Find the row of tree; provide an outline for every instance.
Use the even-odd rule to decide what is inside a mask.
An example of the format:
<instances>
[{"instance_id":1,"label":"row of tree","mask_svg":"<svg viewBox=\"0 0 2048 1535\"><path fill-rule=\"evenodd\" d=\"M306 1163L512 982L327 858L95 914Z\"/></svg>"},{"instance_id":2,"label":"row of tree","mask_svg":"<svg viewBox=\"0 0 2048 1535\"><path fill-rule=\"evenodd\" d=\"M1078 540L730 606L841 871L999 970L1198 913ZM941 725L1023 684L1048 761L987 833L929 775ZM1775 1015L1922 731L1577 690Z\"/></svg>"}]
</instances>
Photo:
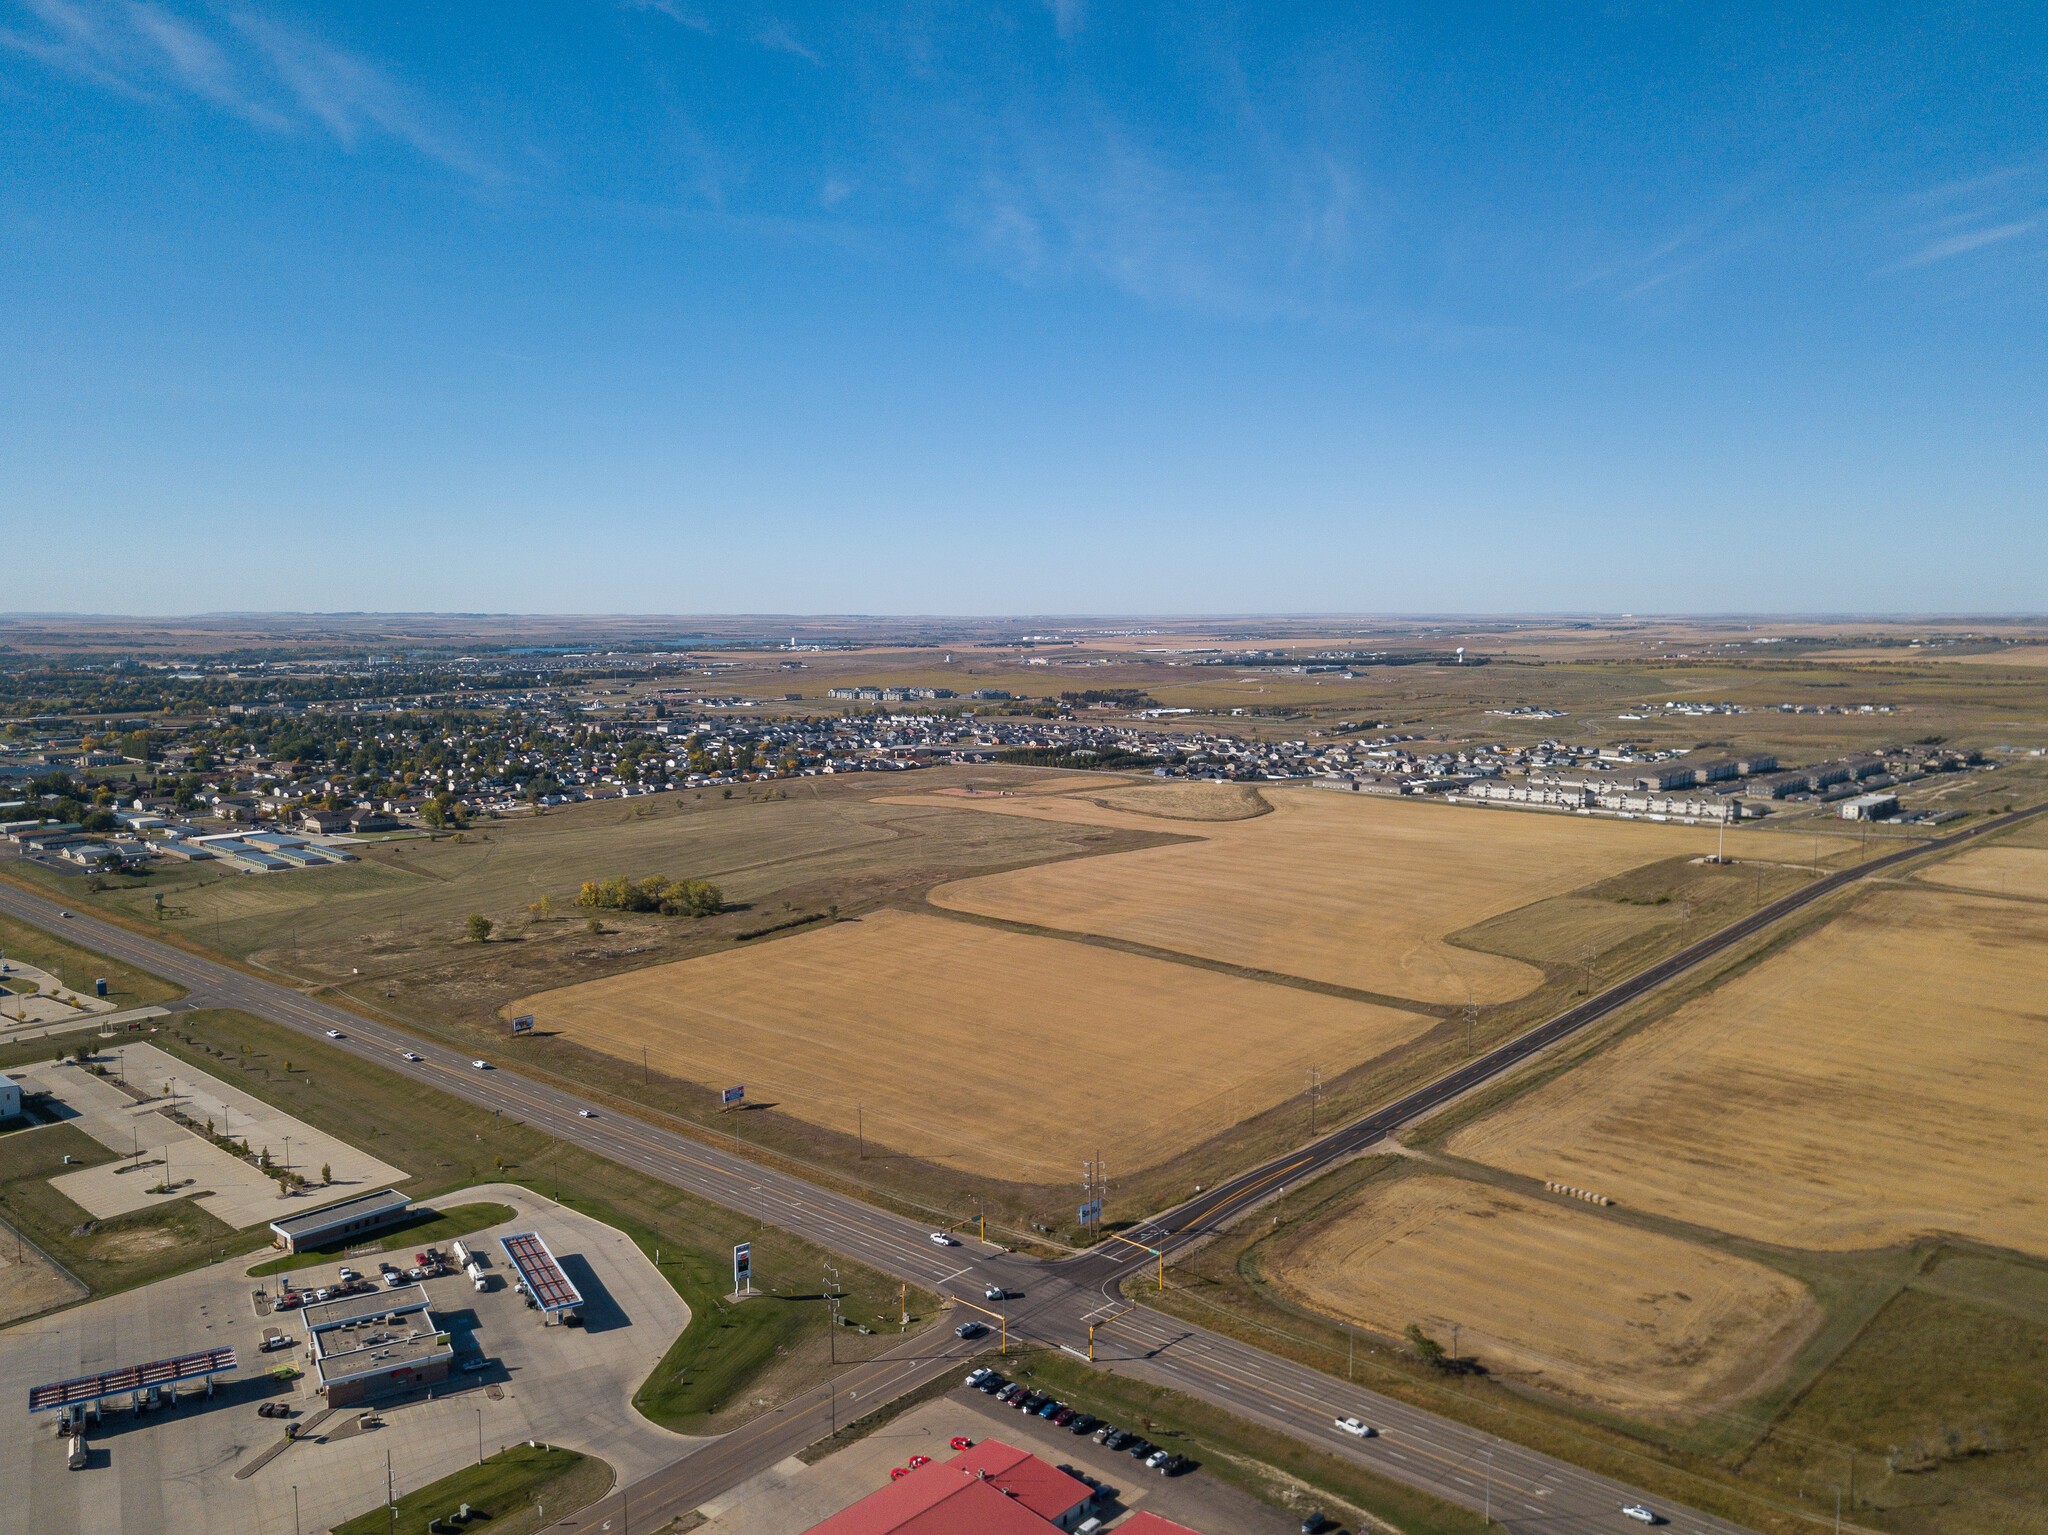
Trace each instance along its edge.
<instances>
[{"instance_id":1,"label":"row of tree","mask_svg":"<svg viewBox=\"0 0 2048 1535\"><path fill-rule=\"evenodd\" d=\"M709 916L724 910L724 899L719 887L706 880L672 880L656 875L635 882L619 875L602 881L584 881L575 903L583 908L632 912L658 912L665 915Z\"/></svg>"}]
</instances>

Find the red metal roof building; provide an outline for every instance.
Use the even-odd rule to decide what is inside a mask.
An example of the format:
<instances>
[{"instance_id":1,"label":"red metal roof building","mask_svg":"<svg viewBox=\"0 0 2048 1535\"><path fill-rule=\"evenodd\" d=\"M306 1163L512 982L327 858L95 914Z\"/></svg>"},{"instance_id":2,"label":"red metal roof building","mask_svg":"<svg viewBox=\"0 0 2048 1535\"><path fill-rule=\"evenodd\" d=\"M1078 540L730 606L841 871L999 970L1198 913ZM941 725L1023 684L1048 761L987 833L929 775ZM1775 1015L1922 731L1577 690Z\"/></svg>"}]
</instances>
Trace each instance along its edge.
<instances>
[{"instance_id":1,"label":"red metal roof building","mask_svg":"<svg viewBox=\"0 0 2048 1535\"><path fill-rule=\"evenodd\" d=\"M1085 1516L1093 1492L1086 1484L1022 1450L996 1440L985 1440L947 1461L919 1467L812 1528L811 1535L956 1535L963 1530L978 1535L1045 1535L1052 1530L1072 1530Z\"/></svg>"}]
</instances>

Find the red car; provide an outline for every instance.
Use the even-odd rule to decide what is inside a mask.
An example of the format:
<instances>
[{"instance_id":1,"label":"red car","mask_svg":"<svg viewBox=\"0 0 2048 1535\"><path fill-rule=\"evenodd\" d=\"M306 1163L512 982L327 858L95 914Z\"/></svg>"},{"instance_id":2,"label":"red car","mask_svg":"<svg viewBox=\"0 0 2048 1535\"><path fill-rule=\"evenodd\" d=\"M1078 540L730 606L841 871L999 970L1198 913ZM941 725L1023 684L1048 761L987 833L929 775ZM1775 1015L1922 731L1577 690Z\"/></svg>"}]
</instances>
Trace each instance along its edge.
<instances>
[{"instance_id":1,"label":"red car","mask_svg":"<svg viewBox=\"0 0 2048 1535\"><path fill-rule=\"evenodd\" d=\"M274 1303L277 1309L286 1309L298 1307L302 1302L302 1297L300 1293L295 1291L287 1291L280 1295Z\"/></svg>"},{"instance_id":2,"label":"red car","mask_svg":"<svg viewBox=\"0 0 2048 1535\"><path fill-rule=\"evenodd\" d=\"M1064 1426L1072 1420L1075 1415L1074 1409L1063 1406L1053 1414L1050 1420L1054 1426Z\"/></svg>"},{"instance_id":3,"label":"red car","mask_svg":"<svg viewBox=\"0 0 2048 1535\"><path fill-rule=\"evenodd\" d=\"M916 1469L931 1463L931 1458L923 1455L915 1455L909 1459L908 1464L909 1469Z\"/></svg>"},{"instance_id":4,"label":"red car","mask_svg":"<svg viewBox=\"0 0 2048 1535\"><path fill-rule=\"evenodd\" d=\"M972 1447L972 1441L966 1437L956 1436L950 1440L950 1447L956 1451L963 1451Z\"/></svg>"},{"instance_id":5,"label":"red car","mask_svg":"<svg viewBox=\"0 0 2048 1535\"><path fill-rule=\"evenodd\" d=\"M898 1467L891 1470L890 1475L892 1481L903 1477L909 1474L909 1467Z\"/></svg>"}]
</instances>

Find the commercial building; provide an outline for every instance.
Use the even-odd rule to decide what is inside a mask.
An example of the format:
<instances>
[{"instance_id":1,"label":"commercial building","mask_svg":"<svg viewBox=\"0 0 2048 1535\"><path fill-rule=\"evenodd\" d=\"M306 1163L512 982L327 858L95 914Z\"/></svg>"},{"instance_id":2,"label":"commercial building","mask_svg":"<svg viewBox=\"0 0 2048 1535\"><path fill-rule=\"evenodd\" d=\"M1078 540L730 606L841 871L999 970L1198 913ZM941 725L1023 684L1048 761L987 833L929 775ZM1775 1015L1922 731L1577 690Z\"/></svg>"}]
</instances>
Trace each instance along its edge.
<instances>
[{"instance_id":1,"label":"commercial building","mask_svg":"<svg viewBox=\"0 0 2048 1535\"><path fill-rule=\"evenodd\" d=\"M4 1075L0 1075L0 1121L19 1117L23 1112L22 1090L19 1084Z\"/></svg>"},{"instance_id":2,"label":"commercial building","mask_svg":"<svg viewBox=\"0 0 2048 1535\"><path fill-rule=\"evenodd\" d=\"M357 1196L270 1223L275 1245L292 1254L362 1237L401 1222L411 1210L411 1197L389 1189Z\"/></svg>"},{"instance_id":3,"label":"commercial building","mask_svg":"<svg viewBox=\"0 0 2048 1535\"><path fill-rule=\"evenodd\" d=\"M1086 1517L1094 1492L1087 1484L1017 1447L987 1439L945 1461L918 1467L813 1527L810 1535L953 1535L962 1530L977 1535L1046 1535L1050 1531L1074 1531Z\"/></svg>"},{"instance_id":4,"label":"commercial building","mask_svg":"<svg viewBox=\"0 0 2048 1535\"><path fill-rule=\"evenodd\" d=\"M453 1357L452 1336L434 1325L424 1287L414 1284L388 1290L364 1293L306 1307L302 1314L308 1333L317 1388L331 1407L347 1406L381 1394L438 1382L448 1376Z\"/></svg>"},{"instance_id":5,"label":"commercial building","mask_svg":"<svg viewBox=\"0 0 2048 1535\"><path fill-rule=\"evenodd\" d=\"M1899 807L1897 794L1888 792L1875 792L1856 796L1843 801L1838 808L1838 815L1844 820L1877 820L1895 814Z\"/></svg>"}]
</instances>

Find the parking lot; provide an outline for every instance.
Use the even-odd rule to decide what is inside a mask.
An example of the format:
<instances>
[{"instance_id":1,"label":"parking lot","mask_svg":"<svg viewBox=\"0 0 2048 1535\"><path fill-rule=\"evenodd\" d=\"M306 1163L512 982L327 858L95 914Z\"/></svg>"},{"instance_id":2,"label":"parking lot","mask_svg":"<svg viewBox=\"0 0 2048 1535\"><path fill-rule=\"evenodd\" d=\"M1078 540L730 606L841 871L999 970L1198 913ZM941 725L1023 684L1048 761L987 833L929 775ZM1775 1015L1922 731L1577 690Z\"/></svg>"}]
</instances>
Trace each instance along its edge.
<instances>
[{"instance_id":1,"label":"parking lot","mask_svg":"<svg viewBox=\"0 0 2048 1535\"><path fill-rule=\"evenodd\" d=\"M458 1271L426 1283L433 1317L455 1340L458 1370L445 1382L378 1405L373 1426L360 1429L357 1408L317 1420L323 1405L306 1380L276 1381L265 1370L308 1363L303 1331L292 1310L259 1316L253 1292L279 1282L244 1277L245 1262L205 1269L0 1332L0 1395L16 1418L13 1432L0 1437L0 1484L14 1494L0 1527L33 1535L70 1535L81 1530L146 1530L164 1535L276 1535L297 1528L320 1531L382 1499L387 1452L401 1494L509 1444L531 1438L595 1453L629 1481L671 1462L698 1442L648 1425L631 1407L632 1392L688 1321L687 1309L642 1253L619 1232L512 1185L485 1185L445 1201L494 1200L514 1207L515 1219L465 1242L491 1257L482 1294ZM24 1406L33 1385L223 1345L237 1347L241 1368L208 1399L191 1387L178 1405L138 1418L114 1403L90 1435L88 1468L70 1472L48 1414L29 1419ZM584 1326L545 1326L518 1294L495 1237L512 1230L538 1230L585 1292ZM249 1474L247 1468L283 1438L283 1423L256 1412L264 1402L285 1403L310 1432ZM294 1272L299 1286L333 1282L338 1264ZM260 1353L264 1330L276 1325L293 1341L284 1351ZM482 1356L494 1362L479 1373L461 1371L462 1362ZM391 1258L410 1264L413 1249L399 1239ZM351 1266L374 1275L378 1258L349 1259Z\"/></svg>"},{"instance_id":2,"label":"parking lot","mask_svg":"<svg viewBox=\"0 0 2048 1535\"><path fill-rule=\"evenodd\" d=\"M792 1459L703 1506L699 1535L751 1535L764 1530L802 1530L886 1485L891 1470L919 1454L941 1462L952 1456L951 1438L996 1439L1095 1479L1110 1491L1098 1513L1110 1530L1135 1510L1144 1509L1211 1535L1298 1535L1300 1521L1200 1472L1164 1478L1082 1436L1073 1435L1019 1411L1003 1409L978 1392L961 1388L907 1412L860 1440L811 1466Z\"/></svg>"}]
</instances>

